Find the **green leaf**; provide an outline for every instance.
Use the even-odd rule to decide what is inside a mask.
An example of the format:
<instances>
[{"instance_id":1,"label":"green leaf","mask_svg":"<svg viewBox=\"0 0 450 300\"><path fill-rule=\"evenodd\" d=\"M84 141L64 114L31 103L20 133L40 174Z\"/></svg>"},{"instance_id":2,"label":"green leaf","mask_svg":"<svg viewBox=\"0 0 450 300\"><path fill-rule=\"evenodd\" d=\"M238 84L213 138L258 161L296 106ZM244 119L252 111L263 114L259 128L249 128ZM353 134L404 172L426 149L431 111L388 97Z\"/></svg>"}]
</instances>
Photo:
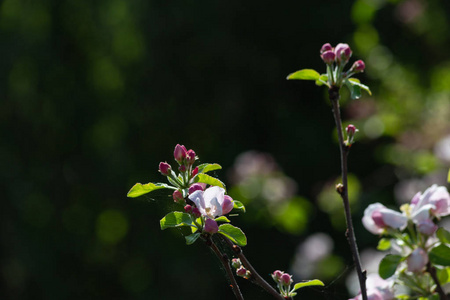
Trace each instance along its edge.
<instances>
[{"instance_id":1,"label":"green leaf","mask_svg":"<svg viewBox=\"0 0 450 300\"><path fill-rule=\"evenodd\" d=\"M186 243L187 245L191 245L192 244L199 238L201 234L200 232L197 232L190 235L186 236L185 235Z\"/></svg>"},{"instance_id":2,"label":"green leaf","mask_svg":"<svg viewBox=\"0 0 450 300\"><path fill-rule=\"evenodd\" d=\"M356 85L360 87L361 89L366 91L369 95L372 95L371 91L369 87L363 84L361 84L359 79L355 78L349 78L351 79L347 79L351 82L352 85Z\"/></svg>"},{"instance_id":3,"label":"green leaf","mask_svg":"<svg viewBox=\"0 0 450 300\"><path fill-rule=\"evenodd\" d=\"M241 229L230 224L223 224L219 226L219 230L218 232L227 237L236 244L240 246L245 246L247 243L247 239L245 235Z\"/></svg>"},{"instance_id":4,"label":"green leaf","mask_svg":"<svg viewBox=\"0 0 450 300\"><path fill-rule=\"evenodd\" d=\"M314 280L307 281L303 282L300 282L295 284L293 289L290 291L292 292L296 291L298 289L309 286L324 286L324 283L321 281L316 279Z\"/></svg>"},{"instance_id":5,"label":"green leaf","mask_svg":"<svg viewBox=\"0 0 450 300\"><path fill-rule=\"evenodd\" d=\"M378 250L382 251L390 249L391 245L391 243L390 239L383 238L381 239L380 240L378 244L377 249Z\"/></svg>"},{"instance_id":6,"label":"green leaf","mask_svg":"<svg viewBox=\"0 0 450 300\"><path fill-rule=\"evenodd\" d=\"M215 164L212 164L205 163L198 166L198 172L201 173L205 173L215 170L223 169L222 168L219 164L213 163Z\"/></svg>"},{"instance_id":7,"label":"green leaf","mask_svg":"<svg viewBox=\"0 0 450 300\"><path fill-rule=\"evenodd\" d=\"M351 99L356 100L354 99L359 99L361 96L361 89L357 84L357 83L347 80L345 80L345 83L348 88L350 91L351 95Z\"/></svg>"},{"instance_id":8,"label":"green leaf","mask_svg":"<svg viewBox=\"0 0 450 300\"><path fill-rule=\"evenodd\" d=\"M127 194L127 197L134 198L138 197L147 193L151 192L155 190L167 188L172 189L176 189L163 183L155 183L157 184L151 183L144 184L138 183L136 183L130 190Z\"/></svg>"},{"instance_id":9,"label":"green leaf","mask_svg":"<svg viewBox=\"0 0 450 300\"><path fill-rule=\"evenodd\" d=\"M233 209L241 210L245 213L246 210L244 204L243 206L242 202L235 200L233 200L234 204Z\"/></svg>"},{"instance_id":10,"label":"green leaf","mask_svg":"<svg viewBox=\"0 0 450 300\"><path fill-rule=\"evenodd\" d=\"M437 230L436 235L441 242L441 243L446 244L450 244L450 232L447 231L442 227Z\"/></svg>"},{"instance_id":11,"label":"green leaf","mask_svg":"<svg viewBox=\"0 0 450 300\"><path fill-rule=\"evenodd\" d=\"M223 216L221 216L215 219L216 222L225 222L229 223L230 221L227 217Z\"/></svg>"},{"instance_id":12,"label":"green leaf","mask_svg":"<svg viewBox=\"0 0 450 300\"><path fill-rule=\"evenodd\" d=\"M316 80L315 84L318 86L325 85L323 84L328 85L328 75L326 74L321 74L319 78L319 79Z\"/></svg>"},{"instance_id":13,"label":"green leaf","mask_svg":"<svg viewBox=\"0 0 450 300\"><path fill-rule=\"evenodd\" d=\"M172 178L168 176L167 178L169 182L173 185L177 187L182 187L181 182L178 182L178 180L179 179L175 180Z\"/></svg>"},{"instance_id":14,"label":"green leaf","mask_svg":"<svg viewBox=\"0 0 450 300\"><path fill-rule=\"evenodd\" d=\"M450 249L447 245L442 244L438 246L433 248L429 253L429 258L432 263L437 265L446 266L450 266Z\"/></svg>"},{"instance_id":15,"label":"green leaf","mask_svg":"<svg viewBox=\"0 0 450 300\"><path fill-rule=\"evenodd\" d=\"M390 277L394 274L396 270L398 265L404 258L399 255L393 255L389 254L384 257L381 261L379 267L379 274L381 278L386 279Z\"/></svg>"},{"instance_id":16,"label":"green leaf","mask_svg":"<svg viewBox=\"0 0 450 300\"><path fill-rule=\"evenodd\" d=\"M441 268L437 267L436 268L437 272L437 276L441 285L444 285L450 282L450 267Z\"/></svg>"},{"instance_id":17,"label":"green leaf","mask_svg":"<svg viewBox=\"0 0 450 300\"><path fill-rule=\"evenodd\" d=\"M406 300L410 299L410 296L405 294L400 294L402 295L396 295L395 298L397 299Z\"/></svg>"},{"instance_id":18,"label":"green leaf","mask_svg":"<svg viewBox=\"0 0 450 300\"><path fill-rule=\"evenodd\" d=\"M320 74L316 71L312 69L303 69L290 74L287 77L288 80L317 80L320 78Z\"/></svg>"},{"instance_id":19,"label":"green leaf","mask_svg":"<svg viewBox=\"0 0 450 300\"><path fill-rule=\"evenodd\" d=\"M197 182L204 183L214 186L218 186L223 188L226 189L224 184L219 180L206 174L200 173L198 174L197 174L194 180L194 182L199 183Z\"/></svg>"},{"instance_id":20,"label":"green leaf","mask_svg":"<svg viewBox=\"0 0 450 300\"><path fill-rule=\"evenodd\" d=\"M184 226L192 226L196 227L192 224L193 222L192 218L189 214L176 211L168 214L162 219L160 221L161 230L163 230L167 228L179 227Z\"/></svg>"},{"instance_id":21,"label":"green leaf","mask_svg":"<svg viewBox=\"0 0 450 300\"><path fill-rule=\"evenodd\" d=\"M450 169L449 169L447 181L450 183Z\"/></svg>"}]
</instances>

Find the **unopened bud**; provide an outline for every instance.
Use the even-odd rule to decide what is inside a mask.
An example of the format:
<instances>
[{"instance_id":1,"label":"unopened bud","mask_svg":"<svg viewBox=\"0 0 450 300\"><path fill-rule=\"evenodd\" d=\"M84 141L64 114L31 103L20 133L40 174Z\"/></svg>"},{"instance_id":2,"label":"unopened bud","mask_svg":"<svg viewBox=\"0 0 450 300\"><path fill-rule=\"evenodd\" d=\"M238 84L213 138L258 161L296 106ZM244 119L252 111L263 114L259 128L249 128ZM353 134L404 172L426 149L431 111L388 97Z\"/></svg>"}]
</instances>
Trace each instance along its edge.
<instances>
[{"instance_id":1,"label":"unopened bud","mask_svg":"<svg viewBox=\"0 0 450 300\"><path fill-rule=\"evenodd\" d=\"M179 171L184 173L185 171L186 173L186 166L184 165L180 165L178 169L179 169Z\"/></svg>"},{"instance_id":2,"label":"unopened bud","mask_svg":"<svg viewBox=\"0 0 450 300\"><path fill-rule=\"evenodd\" d=\"M284 273L280 278L280 280L281 284L282 284L288 287L293 281L291 277L292 276L287 273Z\"/></svg>"},{"instance_id":3,"label":"unopened bud","mask_svg":"<svg viewBox=\"0 0 450 300\"><path fill-rule=\"evenodd\" d=\"M323 53L321 55L322 60L327 64L329 64L329 65L334 63L336 58L336 54L332 51L331 50Z\"/></svg>"},{"instance_id":4,"label":"unopened bud","mask_svg":"<svg viewBox=\"0 0 450 300\"><path fill-rule=\"evenodd\" d=\"M356 73L363 72L365 68L365 64L362 60L358 60L356 61L355 61L351 69L352 71Z\"/></svg>"},{"instance_id":5,"label":"unopened bud","mask_svg":"<svg viewBox=\"0 0 450 300\"><path fill-rule=\"evenodd\" d=\"M336 57L336 61L337 61L339 65L345 65L349 60L352 54L352 51L348 44L341 43L337 45L334 51L335 51Z\"/></svg>"},{"instance_id":6,"label":"unopened bud","mask_svg":"<svg viewBox=\"0 0 450 300\"><path fill-rule=\"evenodd\" d=\"M192 214L197 218L201 216L201 213L197 207L193 207L192 210Z\"/></svg>"},{"instance_id":7,"label":"unopened bud","mask_svg":"<svg viewBox=\"0 0 450 300\"><path fill-rule=\"evenodd\" d=\"M193 177L197 175L199 170L198 167L195 167L192 171L191 177L192 176Z\"/></svg>"},{"instance_id":8,"label":"unopened bud","mask_svg":"<svg viewBox=\"0 0 450 300\"><path fill-rule=\"evenodd\" d=\"M224 200L222 204L222 213L223 215L228 214L232 210L234 206L234 202L232 198L230 196L226 195L224 196Z\"/></svg>"},{"instance_id":9,"label":"unopened bud","mask_svg":"<svg viewBox=\"0 0 450 300\"><path fill-rule=\"evenodd\" d=\"M195 152L191 149L192 150L188 150L186 154L186 164L191 165L195 162L195 158L196 156Z\"/></svg>"},{"instance_id":10,"label":"unopened bud","mask_svg":"<svg viewBox=\"0 0 450 300\"><path fill-rule=\"evenodd\" d=\"M178 203L182 203L184 200L184 198L181 191L179 190L175 190L173 194L173 198L174 202Z\"/></svg>"},{"instance_id":11,"label":"unopened bud","mask_svg":"<svg viewBox=\"0 0 450 300\"><path fill-rule=\"evenodd\" d=\"M236 270L236 274L241 277L243 277L247 274L247 270L243 267L242 266Z\"/></svg>"},{"instance_id":12,"label":"unopened bud","mask_svg":"<svg viewBox=\"0 0 450 300\"><path fill-rule=\"evenodd\" d=\"M347 136L346 145L349 146L352 144L353 144L355 134L359 131L354 125L351 124L346 127Z\"/></svg>"},{"instance_id":13,"label":"unopened bud","mask_svg":"<svg viewBox=\"0 0 450 300\"><path fill-rule=\"evenodd\" d=\"M176 161L180 164L182 164L183 161L186 157L187 151L184 145L177 144L175 147L174 153L174 157Z\"/></svg>"},{"instance_id":14,"label":"unopened bud","mask_svg":"<svg viewBox=\"0 0 450 300\"><path fill-rule=\"evenodd\" d=\"M337 192L342 195L344 191L344 185L341 183L336 184L336 188L335 186Z\"/></svg>"},{"instance_id":15,"label":"unopened bud","mask_svg":"<svg viewBox=\"0 0 450 300\"><path fill-rule=\"evenodd\" d=\"M277 270L275 271L274 271L271 275L274 281L278 283L280 281L281 277L282 276L284 272L280 271L281 270Z\"/></svg>"},{"instance_id":16,"label":"unopened bud","mask_svg":"<svg viewBox=\"0 0 450 300\"><path fill-rule=\"evenodd\" d=\"M333 49L331 45L329 44L331 43L325 43L322 47L320 51L321 55L322 54L327 51L332 51Z\"/></svg>"},{"instance_id":17,"label":"unopened bud","mask_svg":"<svg viewBox=\"0 0 450 300\"><path fill-rule=\"evenodd\" d=\"M189 190L189 194L191 194L198 190L203 191L203 189L202 185L198 184L199 183L195 183L190 186L188 192Z\"/></svg>"},{"instance_id":18,"label":"unopened bud","mask_svg":"<svg viewBox=\"0 0 450 300\"><path fill-rule=\"evenodd\" d=\"M170 175L171 170L171 166L168 163L164 162L160 162L159 167L159 171L162 175L166 176Z\"/></svg>"},{"instance_id":19,"label":"unopened bud","mask_svg":"<svg viewBox=\"0 0 450 300\"><path fill-rule=\"evenodd\" d=\"M232 259L231 263L232 267L236 269L240 268L242 264L239 258L236 258Z\"/></svg>"},{"instance_id":20,"label":"unopened bud","mask_svg":"<svg viewBox=\"0 0 450 300\"><path fill-rule=\"evenodd\" d=\"M191 205L186 205L184 208L184 209L187 213L191 213L193 208Z\"/></svg>"},{"instance_id":21,"label":"unopened bud","mask_svg":"<svg viewBox=\"0 0 450 300\"><path fill-rule=\"evenodd\" d=\"M215 220L207 218L205 221L205 225L203 231L212 234L217 233L219 229L218 226L217 222Z\"/></svg>"},{"instance_id":22,"label":"unopened bud","mask_svg":"<svg viewBox=\"0 0 450 300\"><path fill-rule=\"evenodd\" d=\"M438 227L433 221L429 219L424 219L426 220L421 221L417 226L419 232L425 235L430 236L434 234L437 231Z\"/></svg>"},{"instance_id":23,"label":"unopened bud","mask_svg":"<svg viewBox=\"0 0 450 300\"><path fill-rule=\"evenodd\" d=\"M425 267L428 262L428 256L426 252L421 248L416 248L409 256L407 259L407 265L408 271L413 272L421 272Z\"/></svg>"}]
</instances>

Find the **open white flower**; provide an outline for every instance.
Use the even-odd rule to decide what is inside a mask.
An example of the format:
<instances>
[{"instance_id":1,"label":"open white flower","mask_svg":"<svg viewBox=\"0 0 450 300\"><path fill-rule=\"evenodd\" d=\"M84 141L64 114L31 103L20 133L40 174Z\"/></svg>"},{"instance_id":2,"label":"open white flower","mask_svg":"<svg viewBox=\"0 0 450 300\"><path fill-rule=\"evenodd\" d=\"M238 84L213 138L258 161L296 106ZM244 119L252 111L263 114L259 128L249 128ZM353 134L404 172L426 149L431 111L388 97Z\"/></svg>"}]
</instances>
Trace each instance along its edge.
<instances>
[{"instance_id":1,"label":"open white flower","mask_svg":"<svg viewBox=\"0 0 450 300\"><path fill-rule=\"evenodd\" d=\"M193 201L199 210L202 215L212 219L230 212L233 207L233 201L230 196L225 196L225 190L217 186L213 186L208 188L204 191L198 190L189 195L189 199Z\"/></svg>"},{"instance_id":2,"label":"open white flower","mask_svg":"<svg viewBox=\"0 0 450 300\"><path fill-rule=\"evenodd\" d=\"M400 213L387 208L383 205L379 203L375 203L368 206L364 212L364 216L362 220L363 224L367 230L374 234L379 234L383 233L386 228L391 228L398 229L402 230L406 228L407 224L407 217Z\"/></svg>"}]
</instances>

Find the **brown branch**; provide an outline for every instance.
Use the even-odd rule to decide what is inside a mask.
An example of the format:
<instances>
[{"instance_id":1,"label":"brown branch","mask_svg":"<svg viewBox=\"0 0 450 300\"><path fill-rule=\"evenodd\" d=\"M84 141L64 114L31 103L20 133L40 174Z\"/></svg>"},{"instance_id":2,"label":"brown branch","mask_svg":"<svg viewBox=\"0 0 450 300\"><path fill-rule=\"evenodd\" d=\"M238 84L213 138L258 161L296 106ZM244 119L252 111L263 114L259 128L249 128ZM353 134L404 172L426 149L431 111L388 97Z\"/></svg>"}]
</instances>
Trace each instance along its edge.
<instances>
[{"instance_id":1,"label":"brown branch","mask_svg":"<svg viewBox=\"0 0 450 300\"><path fill-rule=\"evenodd\" d=\"M232 270L230 266L229 260L226 254L221 253L216 244L212 241L211 236L209 236L209 235L205 237L205 241L206 245L210 247L219 259L224 267L227 274L227 276L231 282L231 287L236 298L240 300L244 300L243 296L240 291L239 287L236 281Z\"/></svg>"},{"instance_id":2,"label":"brown branch","mask_svg":"<svg viewBox=\"0 0 450 300\"><path fill-rule=\"evenodd\" d=\"M347 228L346 234L350 247L358 276L361 291L362 299L367 300L366 279L366 271L362 269L357 245L351 215L351 211L348 198L347 161L349 151L349 147L345 145L344 141L341 117L340 114L339 102L340 96L339 91L339 87L333 86L329 88L329 98L332 105L332 110L336 125L338 135L341 161L342 181L342 186L339 186L338 191L343 201L346 220Z\"/></svg>"},{"instance_id":3,"label":"brown branch","mask_svg":"<svg viewBox=\"0 0 450 300\"><path fill-rule=\"evenodd\" d=\"M260 286L276 299L287 300L277 292L268 282L264 280L254 268L248 260L239 246L230 241L227 237L220 235L222 239L226 242L238 257L244 266L251 274L251 280L256 284Z\"/></svg>"}]
</instances>

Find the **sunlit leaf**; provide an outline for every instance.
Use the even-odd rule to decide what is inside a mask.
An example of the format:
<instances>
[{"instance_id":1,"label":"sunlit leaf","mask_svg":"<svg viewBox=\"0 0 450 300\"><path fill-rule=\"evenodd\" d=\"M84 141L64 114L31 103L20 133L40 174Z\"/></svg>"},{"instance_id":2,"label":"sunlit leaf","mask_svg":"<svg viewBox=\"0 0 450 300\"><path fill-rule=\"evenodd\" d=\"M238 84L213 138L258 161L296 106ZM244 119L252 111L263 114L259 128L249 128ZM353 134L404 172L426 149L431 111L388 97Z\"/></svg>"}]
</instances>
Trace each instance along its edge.
<instances>
[{"instance_id":1,"label":"sunlit leaf","mask_svg":"<svg viewBox=\"0 0 450 300\"><path fill-rule=\"evenodd\" d=\"M321 74L319 78L319 79L316 80L315 84L318 86L325 85L323 84L327 85L328 83L328 75L326 74Z\"/></svg>"},{"instance_id":2,"label":"sunlit leaf","mask_svg":"<svg viewBox=\"0 0 450 300\"><path fill-rule=\"evenodd\" d=\"M361 90L360 85L359 87L357 83L347 80L346 79L345 83L349 90L350 90L351 98L351 99L356 100L354 99L359 99L361 96Z\"/></svg>"},{"instance_id":3,"label":"sunlit leaf","mask_svg":"<svg viewBox=\"0 0 450 300\"><path fill-rule=\"evenodd\" d=\"M216 222L225 222L229 223L230 221L227 217L223 216L221 216L215 219Z\"/></svg>"},{"instance_id":4,"label":"sunlit leaf","mask_svg":"<svg viewBox=\"0 0 450 300\"><path fill-rule=\"evenodd\" d=\"M436 235L441 242L441 243L446 244L450 244L450 232L447 231L442 227L437 230Z\"/></svg>"},{"instance_id":5,"label":"sunlit leaf","mask_svg":"<svg viewBox=\"0 0 450 300\"><path fill-rule=\"evenodd\" d=\"M317 80L320 78L320 74L316 71L312 69L303 69L290 74L287 77L288 80Z\"/></svg>"},{"instance_id":6,"label":"sunlit leaf","mask_svg":"<svg viewBox=\"0 0 450 300\"><path fill-rule=\"evenodd\" d=\"M161 230L163 230L167 228L179 227L184 226L194 226L192 218L189 214L176 211L168 214L163 218L160 221Z\"/></svg>"},{"instance_id":7,"label":"sunlit leaf","mask_svg":"<svg viewBox=\"0 0 450 300\"><path fill-rule=\"evenodd\" d=\"M200 173L198 174L197 174L194 180L194 182L199 183L197 182L204 183L214 186L218 186L221 187L225 189L225 185L221 181L216 178L210 176L206 174Z\"/></svg>"},{"instance_id":8,"label":"sunlit leaf","mask_svg":"<svg viewBox=\"0 0 450 300\"><path fill-rule=\"evenodd\" d=\"M151 192L155 190L168 188L170 189L174 189L174 188L166 184L162 183L155 183L157 184L151 183L144 184L138 183L136 183L130 190L127 194L127 197L133 198L138 197L147 193Z\"/></svg>"},{"instance_id":9,"label":"sunlit leaf","mask_svg":"<svg viewBox=\"0 0 450 300\"><path fill-rule=\"evenodd\" d=\"M234 200L233 199L234 204L233 209L235 209L240 210L244 212L246 211L245 207L240 201Z\"/></svg>"},{"instance_id":10,"label":"sunlit leaf","mask_svg":"<svg viewBox=\"0 0 450 300\"><path fill-rule=\"evenodd\" d=\"M307 281L303 282L300 282L295 284L294 287L291 292L296 291L298 289L309 286L324 286L324 283L321 281L316 279L314 280Z\"/></svg>"},{"instance_id":11,"label":"sunlit leaf","mask_svg":"<svg viewBox=\"0 0 450 300\"><path fill-rule=\"evenodd\" d=\"M403 260L403 257L399 255L393 255L389 254L384 257L381 261L379 267L379 274L381 278L386 279L392 276L395 272L399 263Z\"/></svg>"},{"instance_id":12,"label":"sunlit leaf","mask_svg":"<svg viewBox=\"0 0 450 300\"><path fill-rule=\"evenodd\" d=\"M446 266L450 266L450 249L447 245L442 244L438 246L433 248L429 253L429 258L432 263L437 265Z\"/></svg>"},{"instance_id":13,"label":"sunlit leaf","mask_svg":"<svg viewBox=\"0 0 450 300\"><path fill-rule=\"evenodd\" d=\"M377 248L378 250L382 251L390 249L391 245L391 243L390 239L382 238L379 242Z\"/></svg>"},{"instance_id":14,"label":"sunlit leaf","mask_svg":"<svg viewBox=\"0 0 450 300\"><path fill-rule=\"evenodd\" d=\"M198 166L198 172L201 173L205 173L215 170L223 169L222 168L219 164L213 163L215 164L212 164L205 163Z\"/></svg>"},{"instance_id":15,"label":"sunlit leaf","mask_svg":"<svg viewBox=\"0 0 450 300\"><path fill-rule=\"evenodd\" d=\"M437 276L441 285L444 285L450 282L450 267L443 267L445 268L436 267L437 272Z\"/></svg>"},{"instance_id":16,"label":"sunlit leaf","mask_svg":"<svg viewBox=\"0 0 450 300\"><path fill-rule=\"evenodd\" d=\"M223 224L219 226L219 231L217 232L229 238L231 241L240 246L245 246L247 243L247 239L245 235L241 229L230 224Z\"/></svg>"},{"instance_id":17,"label":"sunlit leaf","mask_svg":"<svg viewBox=\"0 0 450 300\"><path fill-rule=\"evenodd\" d=\"M359 79L355 78L349 78L351 79L347 79L351 82L352 85L356 85L360 87L361 89L366 91L369 95L372 95L371 91L369 87L363 84L361 84Z\"/></svg>"}]
</instances>

